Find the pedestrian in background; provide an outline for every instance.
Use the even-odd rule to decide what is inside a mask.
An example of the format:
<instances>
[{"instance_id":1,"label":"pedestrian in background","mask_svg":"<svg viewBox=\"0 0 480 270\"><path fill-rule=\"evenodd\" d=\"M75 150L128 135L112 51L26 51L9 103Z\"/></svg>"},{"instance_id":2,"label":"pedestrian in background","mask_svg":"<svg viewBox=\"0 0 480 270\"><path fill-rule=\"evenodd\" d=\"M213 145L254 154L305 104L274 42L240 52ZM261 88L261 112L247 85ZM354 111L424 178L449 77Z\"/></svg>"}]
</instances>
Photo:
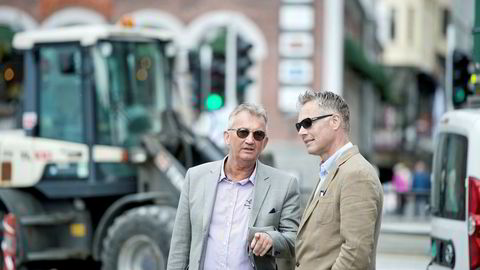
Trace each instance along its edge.
<instances>
[{"instance_id":1,"label":"pedestrian in background","mask_svg":"<svg viewBox=\"0 0 480 270\"><path fill-rule=\"evenodd\" d=\"M376 261L376 249L380 228L383 198L383 190L377 174L374 168L359 152L358 147L353 145L349 140L349 109L342 97L331 92L317 92L308 91L299 97L300 109L296 128L307 149L308 153L319 156L321 160L319 178L306 207L302 218L297 236L296 249L296 269L305 270L355 269L362 270L375 269Z\"/></svg>"},{"instance_id":2,"label":"pedestrian in background","mask_svg":"<svg viewBox=\"0 0 480 270\"><path fill-rule=\"evenodd\" d=\"M416 162L414 168L412 184L412 191L415 192L415 215L425 215L425 207L428 203L429 194L431 185L430 180L430 174L427 169L426 164L420 160Z\"/></svg>"},{"instance_id":3,"label":"pedestrian in background","mask_svg":"<svg viewBox=\"0 0 480 270\"><path fill-rule=\"evenodd\" d=\"M407 200L407 195L410 190L410 186L411 172L407 166L400 162L394 165L393 172L392 181L397 197L397 206L396 213L399 215L405 215L405 208Z\"/></svg>"},{"instance_id":4,"label":"pedestrian in background","mask_svg":"<svg viewBox=\"0 0 480 270\"><path fill-rule=\"evenodd\" d=\"M224 140L228 148L228 155L222 160L201 165L191 168L187 172L178 207L171 243L167 269L172 270L225 269L246 270L261 269L272 270L277 269L275 258L294 258L294 243L300 217L299 187L296 178L286 173L261 163L258 158L268 142L267 131L267 114L261 106L242 104L235 108L228 118L228 128L224 133Z\"/></svg>"}]
</instances>

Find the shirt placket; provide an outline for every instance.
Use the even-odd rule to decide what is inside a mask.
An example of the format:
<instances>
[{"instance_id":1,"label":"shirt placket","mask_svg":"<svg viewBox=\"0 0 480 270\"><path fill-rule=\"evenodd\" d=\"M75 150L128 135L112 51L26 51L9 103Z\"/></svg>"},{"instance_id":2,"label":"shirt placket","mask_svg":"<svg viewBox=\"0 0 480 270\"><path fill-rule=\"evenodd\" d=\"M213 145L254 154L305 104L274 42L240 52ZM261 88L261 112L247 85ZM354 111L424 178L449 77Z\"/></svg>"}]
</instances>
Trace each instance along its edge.
<instances>
[{"instance_id":1,"label":"shirt placket","mask_svg":"<svg viewBox=\"0 0 480 270\"><path fill-rule=\"evenodd\" d=\"M230 196L228 196L229 201L228 204L229 214L226 220L226 229L225 233L224 250L223 248L224 254L224 261L223 265L225 266L223 270L225 269L230 270L230 268L227 263L228 261L229 249L232 224L234 213L236 203L238 196L238 188L236 184L234 183L230 183L228 192Z\"/></svg>"}]
</instances>

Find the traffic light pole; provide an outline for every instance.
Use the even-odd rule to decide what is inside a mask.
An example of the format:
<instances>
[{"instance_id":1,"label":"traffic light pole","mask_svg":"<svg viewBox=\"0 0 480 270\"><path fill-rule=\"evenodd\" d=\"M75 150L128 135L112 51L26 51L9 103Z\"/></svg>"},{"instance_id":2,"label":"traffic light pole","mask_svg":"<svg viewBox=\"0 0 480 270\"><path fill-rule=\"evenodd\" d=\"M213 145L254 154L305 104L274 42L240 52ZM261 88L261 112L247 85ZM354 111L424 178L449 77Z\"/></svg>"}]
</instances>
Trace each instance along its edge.
<instances>
[{"instance_id":1,"label":"traffic light pole","mask_svg":"<svg viewBox=\"0 0 480 270\"><path fill-rule=\"evenodd\" d=\"M225 93L225 107L227 110L231 110L237 105L236 84L236 77L237 61L236 57L237 45L237 33L236 28L232 23L227 29L226 55L226 60Z\"/></svg>"},{"instance_id":2,"label":"traffic light pole","mask_svg":"<svg viewBox=\"0 0 480 270\"><path fill-rule=\"evenodd\" d=\"M210 75L212 63L212 51L211 47L206 45L202 45L200 48L199 52L200 58L200 63L202 75L201 86L201 99L203 100L204 97L208 97L210 93L211 87L211 77ZM205 102L201 101L200 104L200 110L204 110L205 108Z\"/></svg>"},{"instance_id":3,"label":"traffic light pole","mask_svg":"<svg viewBox=\"0 0 480 270\"><path fill-rule=\"evenodd\" d=\"M451 23L447 28L447 51L446 60L445 83L445 89L446 107L447 111L453 110L454 106L452 101L453 97L453 54L455 47L455 28Z\"/></svg>"},{"instance_id":4,"label":"traffic light pole","mask_svg":"<svg viewBox=\"0 0 480 270\"><path fill-rule=\"evenodd\" d=\"M475 0L475 15L473 31L473 35L474 47L473 51L474 61L476 64L476 68L477 74L480 70L480 67L478 66L480 63L480 0Z\"/></svg>"}]
</instances>

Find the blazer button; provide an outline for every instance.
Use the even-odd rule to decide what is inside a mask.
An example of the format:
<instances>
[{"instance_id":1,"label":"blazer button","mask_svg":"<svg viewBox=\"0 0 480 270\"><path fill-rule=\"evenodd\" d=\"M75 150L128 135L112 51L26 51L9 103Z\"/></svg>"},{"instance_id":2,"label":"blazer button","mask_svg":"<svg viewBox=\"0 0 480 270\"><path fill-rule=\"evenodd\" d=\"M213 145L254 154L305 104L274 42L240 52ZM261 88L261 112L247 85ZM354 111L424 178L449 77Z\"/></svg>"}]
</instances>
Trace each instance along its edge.
<instances>
[{"instance_id":1,"label":"blazer button","mask_svg":"<svg viewBox=\"0 0 480 270\"><path fill-rule=\"evenodd\" d=\"M300 265L300 263L298 262L296 262L296 267L299 267Z\"/></svg>"}]
</instances>

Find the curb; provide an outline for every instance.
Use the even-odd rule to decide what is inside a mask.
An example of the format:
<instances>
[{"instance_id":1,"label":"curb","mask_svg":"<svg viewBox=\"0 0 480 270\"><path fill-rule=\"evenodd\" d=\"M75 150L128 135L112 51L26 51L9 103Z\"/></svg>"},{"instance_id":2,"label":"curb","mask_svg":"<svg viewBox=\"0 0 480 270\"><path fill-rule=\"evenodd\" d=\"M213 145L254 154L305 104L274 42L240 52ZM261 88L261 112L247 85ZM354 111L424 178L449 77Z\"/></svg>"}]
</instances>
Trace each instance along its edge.
<instances>
[{"instance_id":1,"label":"curb","mask_svg":"<svg viewBox=\"0 0 480 270\"><path fill-rule=\"evenodd\" d=\"M425 236L429 236L431 231L431 225L428 223L382 223L380 230L381 233L397 234L414 235Z\"/></svg>"}]
</instances>

